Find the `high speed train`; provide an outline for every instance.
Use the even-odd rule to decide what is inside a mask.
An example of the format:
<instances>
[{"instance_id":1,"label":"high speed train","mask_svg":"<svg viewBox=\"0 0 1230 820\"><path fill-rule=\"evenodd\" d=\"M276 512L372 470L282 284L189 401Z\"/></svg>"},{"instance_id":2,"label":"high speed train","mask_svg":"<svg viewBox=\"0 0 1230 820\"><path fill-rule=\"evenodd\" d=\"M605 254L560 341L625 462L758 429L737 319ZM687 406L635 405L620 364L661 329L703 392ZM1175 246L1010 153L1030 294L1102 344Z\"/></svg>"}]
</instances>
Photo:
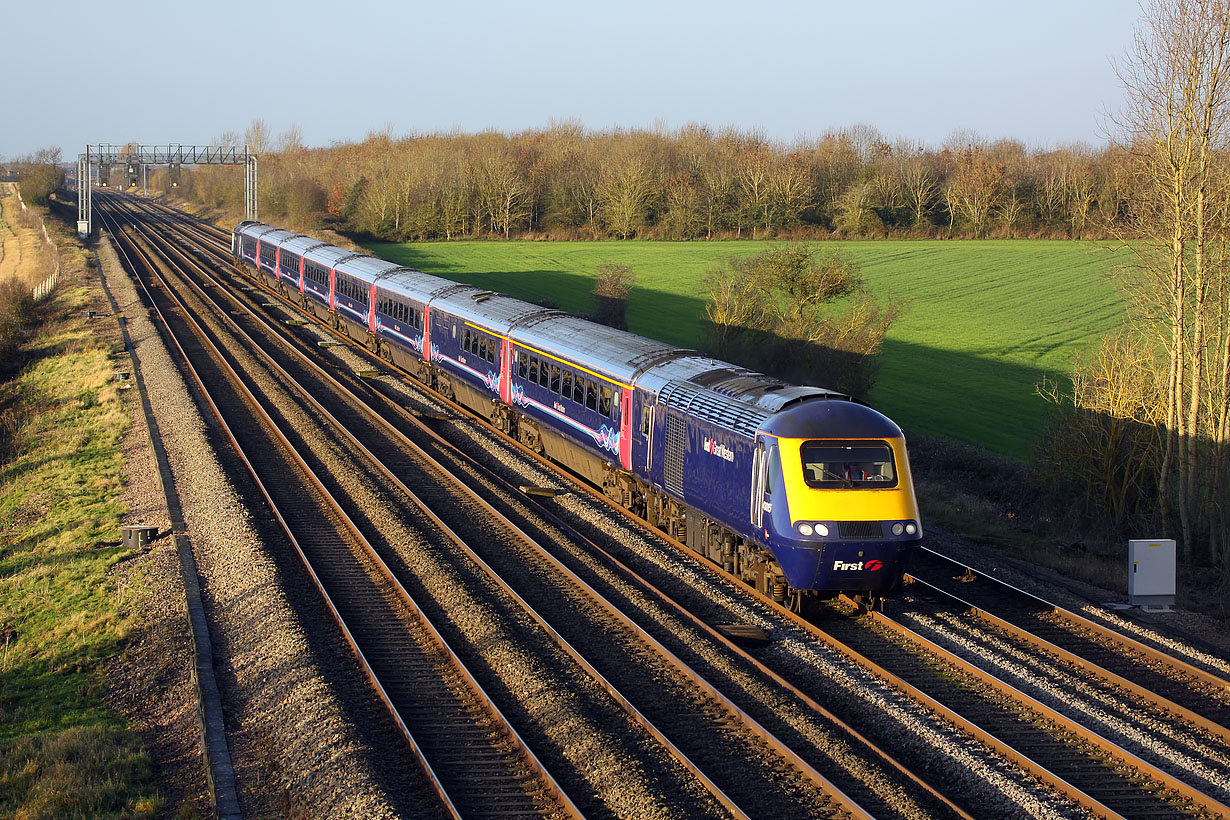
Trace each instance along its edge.
<instances>
[{"instance_id":1,"label":"high speed train","mask_svg":"<svg viewBox=\"0 0 1230 820\"><path fill-rule=\"evenodd\" d=\"M773 599L798 608L807 597L843 593L871 603L898 591L909 555L921 543L922 531L903 433L893 421L863 403L823 388L790 385L738 366L466 284L462 284L250 220L233 229L232 252L237 267L258 278L322 322L326 322L446 396L482 415L495 427L602 488L606 495Z\"/></svg>"}]
</instances>

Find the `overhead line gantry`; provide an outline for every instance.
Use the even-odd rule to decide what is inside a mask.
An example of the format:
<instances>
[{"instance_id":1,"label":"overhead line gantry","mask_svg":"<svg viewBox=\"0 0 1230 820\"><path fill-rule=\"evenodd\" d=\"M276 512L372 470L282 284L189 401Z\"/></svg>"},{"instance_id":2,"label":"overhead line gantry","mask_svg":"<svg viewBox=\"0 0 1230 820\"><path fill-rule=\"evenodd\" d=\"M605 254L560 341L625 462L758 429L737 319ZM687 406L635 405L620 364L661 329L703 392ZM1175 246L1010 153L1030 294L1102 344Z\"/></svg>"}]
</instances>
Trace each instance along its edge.
<instances>
[{"instance_id":1,"label":"overhead line gantry","mask_svg":"<svg viewBox=\"0 0 1230 820\"><path fill-rule=\"evenodd\" d=\"M84 239L92 233L92 207L93 169L98 168L100 178L105 169L118 165L126 168L130 183L134 185L138 167L168 165L174 178L182 165L243 165L245 169L245 219L257 220L257 155L249 152L247 146L202 146L175 144L159 145L140 145L129 143L122 145L107 144L87 145L85 153L79 154L77 172L78 196L78 232Z\"/></svg>"}]
</instances>

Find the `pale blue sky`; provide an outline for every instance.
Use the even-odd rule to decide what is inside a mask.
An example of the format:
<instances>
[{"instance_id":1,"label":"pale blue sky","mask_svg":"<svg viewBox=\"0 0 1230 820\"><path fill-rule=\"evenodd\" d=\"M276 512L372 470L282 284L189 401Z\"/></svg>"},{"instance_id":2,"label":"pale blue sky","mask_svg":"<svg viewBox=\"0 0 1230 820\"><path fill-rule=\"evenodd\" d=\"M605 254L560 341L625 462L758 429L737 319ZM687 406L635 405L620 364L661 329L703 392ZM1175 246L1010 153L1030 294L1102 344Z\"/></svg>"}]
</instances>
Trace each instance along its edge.
<instances>
[{"instance_id":1,"label":"pale blue sky","mask_svg":"<svg viewBox=\"0 0 1230 820\"><path fill-rule=\"evenodd\" d=\"M886 134L938 145L956 129L972 130L987 138L1012 137L1036 147L1105 140L1105 112L1121 106L1122 91L1110 62L1127 50L1141 11L1135 0L937 0L745 0L620 0L603 4L549 0L534 2L395 2L303 0L85 3L80 0L6 0L0 16L0 49L7 75L0 101L0 156L10 157L57 144L68 158L99 142L208 144L227 130L242 133L255 116L265 119L275 135L297 123L308 146L357 139L388 124L396 135L455 129L517 131L572 117L591 129L699 123L757 130L782 141L866 122Z\"/></svg>"}]
</instances>

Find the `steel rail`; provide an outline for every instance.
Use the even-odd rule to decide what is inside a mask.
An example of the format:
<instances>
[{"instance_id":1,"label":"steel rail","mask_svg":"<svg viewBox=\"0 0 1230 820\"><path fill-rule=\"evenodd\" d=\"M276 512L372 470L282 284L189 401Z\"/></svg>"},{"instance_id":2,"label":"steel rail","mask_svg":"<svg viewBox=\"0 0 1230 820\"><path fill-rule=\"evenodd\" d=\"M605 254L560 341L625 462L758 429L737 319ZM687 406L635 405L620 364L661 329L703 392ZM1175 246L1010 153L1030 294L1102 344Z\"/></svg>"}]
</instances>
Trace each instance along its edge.
<instances>
[{"instance_id":1,"label":"steel rail","mask_svg":"<svg viewBox=\"0 0 1230 820\"><path fill-rule=\"evenodd\" d=\"M869 615L879 623L886 626L934 655L1034 712L1038 715L1082 739L1148 778L1173 790L1207 811L1230 817L1230 807L1218 801L1130 752L1112 741L1012 686L998 677L912 630L899 621L880 612L873 612Z\"/></svg>"},{"instance_id":2,"label":"steel rail","mask_svg":"<svg viewBox=\"0 0 1230 820\"><path fill-rule=\"evenodd\" d=\"M1005 619L962 599L956 594L916 577L911 577L912 583L925 588L932 594L947 600L976 617L1002 630L1022 642L1058 657L1079 669L1092 675L1103 678L1107 681L1130 692L1141 699L1230 743L1230 729L1162 696L1151 690L1053 643Z\"/></svg>"},{"instance_id":3,"label":"steel rail","mask_svg":"<svg viewBox=\"0 0 1230 820\"><path fill-rule=\"evenodd\" d=\"M1071 611L950 557L922 546L924 551L954 566L964 573L969 573L992 584L1009 590L1013 593L1030 599L1075 626L1092 631L1102 637L1143 655L1152 660L1170 667L1175 670L1191 676L1211 686L1230 693L1230 681L1163 651L1159 650L1120 632L1093 621Z\"/></svg>"},{"instance_id":4,"label":"steel rail","mask_svg":"<svg viewBox=\"0 0 1230 820\"><path fill-rule=\"evenodd\" d=\"M753 595L758 602L768 605L779 614L832 646L853 660L881 677L916 701L935 711L1045 782L1053 783L1056 788L1087 808L1105 817L1118 818L1117 814L1096 800L1052 773L1039 763L1033 761L932 698L863 656L834 637L787 608L763 596ZM721 570L711 566L687 546L651 528L652 535L674 544L681 553L689 556L698 565L719 575ZM590 496L603 502L611 509L625 516L644 529L647 525L600 493L582 485ZM514 445L524 454L553 469L557 469L553 464L509 437L502 435L503 440ZM1201 793L1186 795L1196 803L1211 799ZM1230 811L1227 807L1215 801L1208 808L1213 811ZM1176 780L1173 785L1177 792L1184 793L1192 790ZM471 412L454 402L448 403L468 416L474 416ZM1088 621L1090 627L1101 631L1104 627ZM1162 782L1170 783L1166 775L1160 772ZM1162 656L1159 660L1171 658L1163 653L1156 653ZM1152 649L1141 644L1142 651ZM264 285L264 280L257 276L257 281ZM383 366L390 366L387 361L381 360ZM1144 767L1149 767L1148 763L1139 761ZM979 670L970 673L980 675ZM927 640L917 636L920 641Z\"/></svg>"},{"instance_id":5,"label":"steel rail","mask_svg":"<svg viewBox=\"0 0 1230 820\"><path fill-rule=\"evenodd\" d=\"M403 601L417 616L434 642L484 707L497 721L518 750L518 755L541 779L559 809L572 818L582 818L582 814L485 692L455 652L338 503L268 414L262 408L259 401L191 316L187 308L173 293L166 282L147 258L146 264L151 273L161 280L189 323L196 327L199 337L212 349L217 360L223 363L237 387L243 392L250 403L261 411L268 428L345 524L359 544L375 563ZM247 469L304 565L363 668L371 684L391 714L399 730L415 754L446 809L458 820L462 817L449 794L376 673L281 511L210 394L209 390L175 337L170 336L224 432ZM168 323L151 298L150 302L163 324Z\"/></svg>"},{"instance_id":6,"label":"steel rail","mask_svg":"<svg viewBox=\"0 0 1230 820\"><path fill-rule=\"evenodd\" d=\"M500 513L465 483L455 479L447 469L410 440L378 412L363 403L374 420L406 446L410 447L452 480L471 502L499 521L525 545L536 552L579 590L621 623L676 671L740 721L769 747L782 756L823 791L833 796L852 817L871 818L870 814L705 679L606 600L534 539ZM349 430L342 424L300 384L253 342L253 348L260 351L274 368L301 391L321 415L327 419L426 515L497 584L513 597L566 654L582 667L648 731L700 780L722 805L738 817L748 817L709 777L680 750L611 683L538 613L526 602L425 503L390 470ZM303 362L324 381L349 394L349 389L309 358L301 357ZM272 332L273 328L256 312L237 302L255 321L263 324ZM237 332L246 336L236 325Z\"/></svg>"},{"instance_id":7,"label":"steel rail","mask_svg":"<svg viewBox=\"0 0 1230 820\"><path fill-rule=\"evenodd\" d=\"M946 706L864 656L786 607L752 590L741 590L801 629L831 646L850 660L878 676L919 704L941 716L988 747L1084 807L1109 820L1125 820L1120 815L1020 752ZM601 493L585 484L576 482L580 490L653 536L671 544L695 566L726 580L731 580L723 571L677 540L654 528ZM558 473L559 467L514 439L499 431L495 431L504 442L542 466ZM442 398L448 406L467 417L476 418L486 425L486 421L455 401ZM252 278L265 290L272 291L262 273ZM322 324L330 333L349 341L354 341L326 324ZM367 352L367 348L355 343L354 350ZM382 366L393 367L390 362L380 359Z\"/></svg>"},{"instance_id":8,"label":"steel rail","mask_svg":"<svg viewBox=\"0 0 1230 820\"><path fill-rule=\"evenodd\" d=\"M554 525L567 532L576 541L583 544L663 606L691 624L734 654L817 713L862 744L887 765L917 785L959 817L969 820L974 818L949 798L863 734L717 630L699 618L600 546L561 519L548 508L540 504L534 504L539 513L548 517ZM407 423L414 425L422 434L429 436L440 446L449 448L455 456L481 470L480 465L417 418L394 404L393 409L402 412ZM502 485L507 492L520 493L520 489L494 475L488 475L487 479ZM308 361L322 377L337 383L331 374ZM230 263L230 257L216 254L220 260ZM397 367L382 359L384 366ZM379 415L379 411L371 408L373 413Z\"/></svg>"}]
</instances>

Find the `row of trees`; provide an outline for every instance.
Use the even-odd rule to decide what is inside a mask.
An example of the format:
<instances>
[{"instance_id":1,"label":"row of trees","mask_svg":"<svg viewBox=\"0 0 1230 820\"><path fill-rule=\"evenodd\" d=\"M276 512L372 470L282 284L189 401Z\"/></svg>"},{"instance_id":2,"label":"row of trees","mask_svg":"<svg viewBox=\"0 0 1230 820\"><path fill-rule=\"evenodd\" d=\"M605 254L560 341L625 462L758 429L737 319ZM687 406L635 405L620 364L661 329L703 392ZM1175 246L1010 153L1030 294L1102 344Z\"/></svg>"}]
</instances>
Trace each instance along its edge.
<instances>
[{"instance_id":1,"label":"row of trees","mask_svg":"<svg viewBox=\"0 0 1230 820\"><path fill-rule=\"evenodd\" d=\"M1009 236L1085 237L1105 234L1107 224L1125 221L1129 179L1124 169L1128 153L1116 146L1096 149L1078 145L1056 150L1031 150L1013 140L990 142L968 133L957 133L938 149L903 140L890 141L869 125L856 126L787 145L771 141L758 133L690 126L677 130L590 131L572 121L522 133L434 134L395 139L386 131L362 142L315 149L304 148L296 128L274 139L259 119L247 132L246 143L261 156L260 211L268 219L305 227L326 222L342 230L397 241L485 236L693 238L795 236ZM243 200L237 173L230 169L195 169L184 193L210 206L239 207ZM230 133L222 141L246 141Z\"/></svg>"},{"instance_id":2,"label":"row of trees","mask_svg":"<svg viewBox=\"0 0 1230 820\"><path fill-rule=\"evenodd\" d=\"M61 149L57 147L45 147L31 154L18 157L7 163L7 167L17 174L23 196L29 202L44 207L49 205L52 193L64 183L64 173L61 164Z\"/></svg>"}]
</instances>

